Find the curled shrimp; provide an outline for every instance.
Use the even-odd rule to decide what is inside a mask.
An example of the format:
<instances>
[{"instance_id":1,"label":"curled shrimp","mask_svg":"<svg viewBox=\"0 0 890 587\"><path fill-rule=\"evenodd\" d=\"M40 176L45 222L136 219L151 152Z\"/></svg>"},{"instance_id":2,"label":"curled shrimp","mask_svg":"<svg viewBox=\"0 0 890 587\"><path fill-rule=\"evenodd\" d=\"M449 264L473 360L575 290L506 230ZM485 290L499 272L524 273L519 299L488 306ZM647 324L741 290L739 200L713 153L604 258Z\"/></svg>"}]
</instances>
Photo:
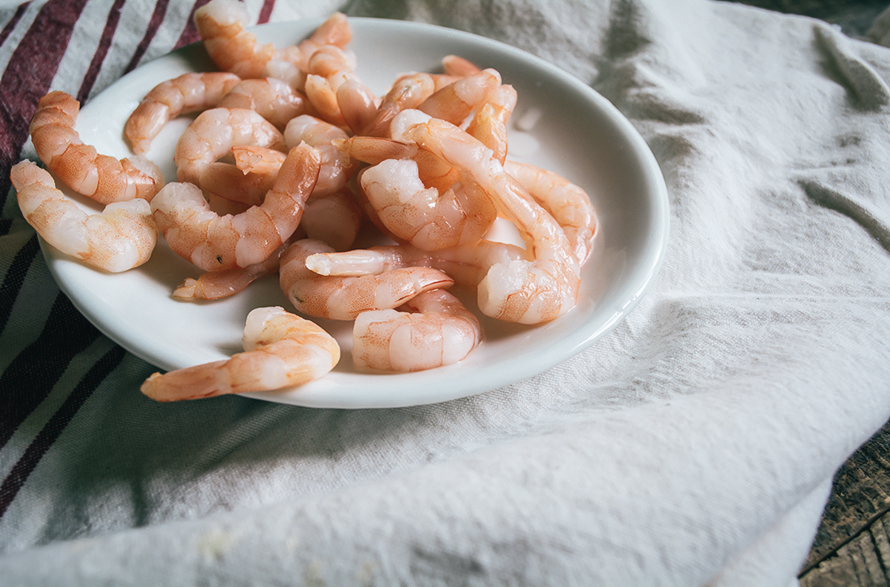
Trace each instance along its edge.
<instances>
[{"instance_id":1,"label":"curled shrimp","mask_svg":"<svg viewBox=\"0 0 890 587\"><path fill-rule=\"evenodd\" d=\"M313 193L307 202L301 226L309 239L319 240L326 243L338 251L347 250L355 241L361 228L363 216L362 211L348 187L337 191L324 194Z\"/></svg>"},{"instance_id":2,"label":"curled shrimp","mask_svg":"<svg viewBox=\"0 0 890 587\"><path fill-rule=\"evenodd\" d=\"M458 183L441 193L434 187L427 188L418 176L418 164L413 160L390 159L363 171L360 179L361 187L383 225L397 237L425 250L437 250L479 240L489 229L497 217L497 210L488 196L472 182Z\"/></svg>"},{"instance_id":3,"label":"curled shrimp","mask_svg":"<svg viewBox=\"0 0 890 587\"><path fill-rule=\"evenodd\" d=\"M480 67L468 60L459 56L451 54L443 57L441 61L446 75L461 77L473 75L481 71Z\"/></svg>"},{"instance_id":4,"label":"curled shrimp","mask_svg":"<svg viewBox=\"0 0 890 587\"><path fill-rule=\"evenodd\" d=\"M207 53L220 70L233 73L243 78L255 78L262 77L267 64L275 55L275 48L273 44L258 44L255 35L245 30L245 26L250 22L250 15L244 3L239 0L212 0L195 11L194 21Z\"/></svg>"},{"instance_id":5,"label":"curled shrimp","mask_svg":"<svg viewBox=\"0 0 890 587\"><path fill-rule=\"evenodd\" d=\"M593 242L597 226L597 217L589 196L583 189L556 173L528 163L505 161L504 170L521 184L536 201L548 211L563 229L575 256L582 265L586 262L593 248Z\"/></svg>"},{"instance_id":6,"label":"curled shrimp","mask_svg":"<svg viewBox=\"0 0 890 587\"><path fill-rule=\"evenodd\" d=\"M480 309L484 314L501 320L531 324L549 321L564 314L576 304L580 281L580 264L562 228L552 216L534 200L518 181L506 173L491 151L475 138L448 122L434 118L425 123L417 124L405 131L407 136L462 170L488 194L494 199L500 213L515 225L526 244L528 259L493 265L478 287L477 294Z\"/></svg>"},{"instance_id":7,"label":"curled shrimp","mask_svg":"<svg viewBox=\"0 0 890 587\"><path fill-rule=\"evenodd\" d=\"M17 201L27 222L53 247L94 267L111 272L122 272L141 265L149 259L157 241L157 230L151 215L150 206L146 200L138 199L109 203L100 214L89 214L80 209L73 200L57 189L51 174L29 161L22 161L11 168L10 178L17 192Z\"/></svg>"},{"instance_id":8,"label":"curled shrimp","mask_svg":"<svg viewBox=\"0 0 890 587\"><path fill-rule=\"evenodd\" d=\"M283 134L258 113L247 109L214 108L203 112L189 125L178 140L174 154L178 181L192 183L209 192L229 200L250 203L258 202L270 187L270 178L261 174L245 174L233 165L216 160L228 154L234 145L255 145L285 151Z\"/></svg>"},{"instance_id":9,"label":"curled shrimp","mask_svg":"<svg viewBox=\"0 0 890 587\"><path fill-rule=\"evenodd\" d=\"M284 132L284 140L286 145L291 146L304 142L318 149L322 158L322 165L316 190L320 194L333 192L343 188L355 171L355 164L348 154L344 153L335 146L334 141L347 139L348 134L340 128L321 119L308 115L301 115L288 122Z\"/></svg>"},{"instance_id":10,"label":"curled shrimp","mask_svg":"<svg viewBox=\"0 0 890 587\"><path fill-rule=\"evenodd\" d=\"M478 107L487 101L492 92L501 85L501 76L496 70L488 68L472 75L460 78L438 90L420 104L417 109L433 117L442 119L458 126Z\"/></svg>"},{"instance_id":11,"label":"curled shrimp","mask_svg":"<svg viewBox=\"0 0 890 587\"><path fill-rule=\"evenodd\" d=\"M300 222L306 201L314 188L320 165L320 156L317 150L305 144L292 148L278 174L272 189L267 193L261 205L255 206L240 214L220 216L211 210L199 187L189 183L170 183L152 200L152 212L159 228L172 249L179 255L205 271L215 271L249 266L264 260L293 234Z\"/></svg>"},{"instance_id":12,"label":"curled shrimp","mask_svg":"<svg viewBox=\"0 0 890 587\"><path fill-rule=\"evenodd\" d=\"M354 325L352 355L357 368L380 371L412 372L454 364L465 358L481 341L482 333L479 321L456 297L441 288L419 294L403 306L404 311L382 310L364 312L357 317Z\"/></svg>"},{"instance_id":13,"label":"curled shrimp","mask_svg":"<svg viewBox=\"0 0 890 587\"><path fill-rule=\"evenodd\" d=\"M55 91L47 94L40 99L37 110L30 123L30 135L37 154L50 171L75 192L86 196L102 204L139 198L150 200L164 184L163 176L158 166L146 159L139 158L119 160L106 155L98 154L95 148L82 142L74 127L79 110L79 102L65 92Z\"/></svg>"},{"instance_id":14,"label":"curled shrimp","mask_svg":"<svg viewBox=\"0 0 890 587\"><path fill-rule=\"evenodd\" d=\"M511 85L502 85L492 93L488 101L477 110L466 131L493 151L493 155L502 165L506 159L508 143L507 134L507 124L517 103L517 92Z\"/></svg>"},{"instance_id":15,"label":"curled shrimp","mask_svg":"<svg viewBox=\"0 0 890 587\"><path fill-rule=\"evenodd\" d=\"M344 49L352 39L352 31L346 16L342 13L336 11L324 21L310 36L299 43L276 50L274 55L266 64L264 71L265 76L282 80L297 90L303 91L309 67L308 62L313 53L321 46L332 45Z\"/></svg>"},{"instance_id":16,"label":"curled shrimp","mask_svg":"<svg viewBox=\"0 0 890 587\"><path fill-rule=\"evenodd\" d=\"M171 371L164 374L154 373L141 386L142 393L154 400L163 402L198 399L229 394L276 390L309 382L329 373L339 361L340 349L335 339L314 323L286 311L280 307L266 307L253 309L247 316L242 341L245 352L236 354L228 359Z\"/></svg>"},{"instance_id":17,"label":"curled shrimp","mask_svg":"<svg viewBox=\"0 0 890 587\"><path fill-rule=\"evenodd\" d=\"M306 257L316 253L333 253L333 248L323 242L306 239L294 243L284 253L281 259L279 274L281 289L299 312L312 316L340 320L353 320L364 311L396 308L424 291L451 286L455 282L439 270L422 267L400 269L376 275L367 275L360 277L327 277L319 275L306 267Z\"/></svg>"},{"instance_id":18,"label":"curled shrimp","mask_svg":"<svg viewBox=\"0 0 890 587\"><path fill-rule=\"evenodd\" d=\"M305 96L281 80L273 78L246 79L231 88L219 101L217 105L222 108L237 108L253 110L259 114L277 128L283 130L291 119L307 112L309 105Z\"/></svg>"},{"instance_id":19,"label":"curled shrimp","mask_svg":"<svg viewBox=\"0 0 890 587\"><path fill-rule=\"evenodd\" d=\"M393 119L399 112L409 109L415 109L435 92L435 83L432 76L426 73L416 73L403 76L396 80L392 87L382 99L374 115L359 134L368 136L379 137L389 136L389 128Z\"/></svg>"},{"instance_id":20,"label":"curled shrimp","mask_svg":"<svg viewBox=\"0 0 890 587\"><path fill-rule=\"evenodd\" d=\"M374 246L369 249L358 249L341 252L317 253L306 258L306 266L312 271L324 276L358 276L379 274L401 268L418 266L435 268L445 273L459 285L476 288L493 266L525 259L525 250L516 245L488 240L481 240L473 243L435 251L425 251L408 244Z\"/></svg>"},{"instance_id":21,"label":"curled shrimp","mask_svg":"<svg viewBox=\"0 0 890 587\"><path fill-rule=\"evenodd\" d=\"M153 140L170 120L182 114L215 107L226 93L241 82L241 78L234 74L226 72L207 72L203 73L186 73L172 79L162 82L149 91L125 123L125 134L134 152L140 154L147 152Z\"/></svg>"}]
</instances>

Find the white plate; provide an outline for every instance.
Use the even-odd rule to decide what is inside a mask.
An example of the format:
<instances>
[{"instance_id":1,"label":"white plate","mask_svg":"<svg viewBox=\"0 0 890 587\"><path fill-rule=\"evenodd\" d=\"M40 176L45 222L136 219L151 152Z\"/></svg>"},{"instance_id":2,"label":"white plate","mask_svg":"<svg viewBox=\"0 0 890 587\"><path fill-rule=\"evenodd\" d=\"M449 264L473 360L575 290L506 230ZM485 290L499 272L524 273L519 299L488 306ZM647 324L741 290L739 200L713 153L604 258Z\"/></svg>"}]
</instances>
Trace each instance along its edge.
<instances>
[{"instance_id":1,"label":"white plate","mask_svg":"<svg viewBox=\"0 0 890 587\"><path fill-rule=\"evenodd\" d=\"M584 269L579 303L570 313L550 323L533 327L510 324L483 318L485 341L458 365L413 374L369 374L356 371L351 360L351 323L318 322L340 341L344 356L335 370L322 379L284 392L249 394L255 398L312 407L359 408L395 407L441 402L480 393L533 376L569 358L612 329L637 304L659 267L668 236L669 210L665 185L654 157L633 127L610 103L584 83L540 59L509 46L463 32L410 22L351 18L354 36L351 46L358 58L358 75L376 92L383 93L398 74L410 71L440 71L440 59L447 54L458 54L484 67L494 67L518 90L519 102L512 121L528 122L541 115L527 133L511 128L510 156L552 169L589 191L600 223L592 257ZM246 314L255 306L280 305L292 309L273 276L260 281L232 298L208 303L179 303L169 296L179 282L201 273L162 245L144 267L121 274L100 273L45 246L43 250L55 279L80 311L107 336L163 371L221 359L241 350L240 339ZM132 155L122 135L123 123L147 91L160 82L186 72L213 69L201 46L190 46L139 67L90 101L82 110L76 123L82 139L103 153L119 157ZM267 24L254 29L260 41L285 46L306 37L321 21ZM175 180L172 154L176 138L190 119L173 120L153 144L149 156L161 166L168 180Z\"/></svg>"}]
</instances>

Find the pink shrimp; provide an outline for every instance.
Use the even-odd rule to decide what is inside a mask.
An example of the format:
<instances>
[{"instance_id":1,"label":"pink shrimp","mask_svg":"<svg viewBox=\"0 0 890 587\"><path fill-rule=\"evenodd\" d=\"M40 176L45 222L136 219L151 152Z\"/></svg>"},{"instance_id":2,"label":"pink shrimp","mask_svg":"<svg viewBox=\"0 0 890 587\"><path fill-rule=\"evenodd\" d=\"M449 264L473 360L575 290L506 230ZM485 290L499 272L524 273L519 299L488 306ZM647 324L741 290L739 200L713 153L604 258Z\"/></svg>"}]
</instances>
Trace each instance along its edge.
<instances>
[{"instance_id":1,"label":"pink shrimp","mask_svg":"<svg viewBox=\"0 0 890 587\"><path fill-rule=\"evenodd\" d=\"M580 265L562 228L550 214L538 204L519 182L506 173L491 151L480 142L457 127L442 120L433 118L426 123L416 124L406 131L407 136L462 170L488 194L495 200L500 213L515 224L526 244L529 259L494 265L478 286L478 299L480 308L486 315L502 320L525 323L538 323L551 320L565 313L576 304L580 280Z\"/></svg>"},{"instance_id":2,"label":"pink shrimp","mask_svg":"<svg viewBox=\"0 0 890 587\"><path fill-rule=\"evenodd\" d=\"M48 243L63 253L81 260L91 266L111 272L121 272L144 264L150 257L157 241L157 230L147 201L139 198L108 204L100 214L89 214L80 209L73 200L57 189L51 174L29 161L22 161L11 168L10 178L17 192L17 201L26 220Z\"/></svg>"},{"instance_id":3,"label":"pink shrimp","mask_svg":"<svg viewBox=\"0 0 890 587\"><path fill-rule=\"evenodd\" d=\"M482 69L470 61L464 58L451 54L453 55L447 55L441 60L445 74L460 77L464 77L476 74Z\"/></svg>"},{"instance_id":4,"label":"pink shrimp","mask_svg":"<svg viewBox=\"0 0 890 587\"><path fill-rule=\"evenodd\" d=\"M37 110L30 123L30 135L38 156L43 162L62 182L73 190L102 204L139 198L150 200L163 185L164 181L160 169L151 161L141 158L119 160L106 155L98 154L95 148L82 142L74 127L79 110L79 102L65 92L55 91L49 93L40 99Z\"/></svg>"},{"instance_id":5,"label":"pink shrimp","mask_svg":"<svg viewBox=\"0 0 890 587\"><path fill-rule=\"evenodd\" d=\"M326 243L338 251L347 250L355 241L361 228L363 217L362 211L348 187L337 191L324 194L313 193L307 202L301 226L309 239L319 240Z\"/></svg>"},{"instance_id":6,"label":"pink shrimp","mask_svg":"<svg viewBox=\"0 0 890 587\"><path fill-rule=\"evenodd\" d=\"M435 92L435 83L431 75L426 73L416 73L400 77L382 99L373 118L368 122L363 130L358 134L377 137L389 136L389 127L393 118L403 110L416 108Z\"/></svg>"},{"instance_id":7,"label":"pink shrimp","mask_svg":"<svg viewBox=\"0 0 890 587\"><path fill-rule=\"evenodd\" d=\"M301 115L290 121L284 131L284 138L286 145L291 146L304 142L318 149L322 157L322 166L316 191L320 193L329 193L341 189L355 172L354 161L335 146L334 141L346 139L348 135L344 130L323 120L307 115Z\"/></svg>"},{"instance_id":8,"label":"pink shrimp","mask_svg":"<svg viewBox=\"0 0 890 587\"><path fill-rule=\"evenodd\" d=\"M255 145L285 151L283 134L259 114L251 110L241 109L214 108L203 112L189 125L178 140L174 154L178 181L192 183L211 193L226 199L253 204L257 202L270 187L269 177L261 174L245 174L232 164L216 161L228 153L233 146L244 145Z\"/></svg>"},{"instance_id":9,"label":"pink shrimp","mask_svg":"<svg viewBox=\"0 0 890 587\"><path fill-rule=\"evenodd\" d=\"M575 256L582 265L587 261L592 250L597 227L597 217L589 196L584 190L556 173L531 164L506 161L503 169L521 184L536 201L550 213L563 229Z\"/></svg>"},{"instance_id":10,"label":"pink shrimp","mask_svg":"<svg viewBox=\"0 0 890 587\"><path fill-rule=\"evenodd\" d=\"M275 78L245 79L233 87L219 101L218 106L222 108L241 108L255 111L277 128L283 130L291 119L307 112L309 105L305 96L284 82Z\"/></svg>"},{"instance_id":11,"label":"pink shrimp","mask_svg":"<svg viewBox=\"0 0 890 587\"><path fill-rule=\"evenodd\" d=\"M501 76L495 69L485 69L476 74L460 78L437 91L419 105L417 109L433 117L442 119L459 126L476 108L485 103L493 91L501 85Z\"/></svg>"},{"instance_id":12,"label":"pink shrimp","mask_svg":"<svg viewBox=\"0 0 890 587\"><path fill-rule=\"evenodd\" d=\"M220 70L234 73L242 78L262 78L267 64L275 54L274 44L258 44L255 35L245 30L245 26L250 22L250 16L245 5L240 0L213 0L196 10L194 18L197 29L207 53Z\"/></svg>"},{"instance_id":13,"label":"pink shrimp","mask_svg":"<svg viewBox=\"0 0 890 587\"><path fill-rule=\"evenodd\" d=\"M172 371L163 374L155 373L144 382L140 389L149 398L162 402L198 399L230 394L276 390L288 387L301 385L325 375L335 367L340 358L340 349L335 339L314 323L288 312L278 306L253 309L247 316L242 341L245 352L239 353L226 360L218 361Z\"/></svg>"},{"instance_id":14,"label":"pink shrimp","mask_svg":"<svg viewBox=\"0 0 890 587\"><path fill-rule=\"evenodd\" d=\"M493 155L502 165L506 159L508 145L507 132L507 124L517 102L517 92L512 86L502 85L494 91L488 101L478 109L467 128L467 132L493 151Z\"/></svg>"},{"instance_id":15,"label":"pink shrimp","mask_svg":"<svg viewBox=\"0 0 890 587\"><path fill-rule=\"evenodd\" d=\"M125 123L125 135L129 141L134 152L140 154L148 151L152 141L169 121L182 114L215 107L227 92L240 83L241 79L235 74L224 72L207 72L203 73L186 73L157 85L146 95Z\"/></svg>"},{"instance_id":16,"label":"pink shrimp","mask_svg":"<svg viewBox=\"0 0 890 587\"><path fill-rule=\"evenodd\" d=\"M451 286L455 281L438 270L423 267L399 269L376 275L368 275L360 277L322 277L306 267L306 257L316 253L333 253L333 248L323 242L307 239L296 242L287 249L282 257L279 272L281 289L298 311L311 316L340 320L352 320L365 311L381 309L390 309L400 306L423 291Z\"/></svg>"},{"instance_id":17,"label":"pink shrimp","mask_svg":"<svg viewBox=\"0 0 890 587\"><path fill-rule=\"evenodd\" d=\"M214 271L249 266L264 260L293 234L300 222L306 201L314 188L320 166L320 156L317 150L307 145L292 148L279 172L272 189L267 194L262 204L237 215L220 216L211 211L199 188L189 183L170 183L152 200L152 211L159 229L175 252L205 271Z\"/></svg>"},{"instance_id":18,"label":"pink shrimp","mask_svg":"<svg viewBox=\"0 0 890 587\"><path fill-rule=\"evenodd\" d=\"M364 312L358 315L354 325L352 354L355 365L360 369L397 372L414 372L454 364L464 359L482 340L482 331L478 319L460 303L456 297L441 288L421 293L405 304L404 311L382 310Z\"/></svg>"}]
</instances>

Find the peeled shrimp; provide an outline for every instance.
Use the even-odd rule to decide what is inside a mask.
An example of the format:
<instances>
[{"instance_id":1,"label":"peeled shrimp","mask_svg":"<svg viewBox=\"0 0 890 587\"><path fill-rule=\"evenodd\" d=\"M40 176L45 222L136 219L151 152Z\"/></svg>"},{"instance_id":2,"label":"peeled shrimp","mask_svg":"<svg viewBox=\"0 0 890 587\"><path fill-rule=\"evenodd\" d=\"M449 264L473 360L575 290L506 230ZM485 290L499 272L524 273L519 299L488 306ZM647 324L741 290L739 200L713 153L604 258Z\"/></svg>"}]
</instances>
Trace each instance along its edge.
<instances>
[{"instance_id":1,"label":"peeled shrimp","mask_svg":"<svg viewBox=\"0 0 890 587\"><path fill-rule=\"evenodd\" d=\"M461 304L456 297L441 288L421 293L405 304L406 311L382 310L364 312L357 317L354 325L352 357L357 368L381 371L412 372L454 364L465 358L470 351L478 345L482 337L481 327L477 318Z\"/></svg>"},{"instance_id":2,"label":"peeled shrimp","mask_svg":"<svg viewBox=\"0 0 890 587\"><path fill-rule=\"evenodd\" d=\"M214 108L203 112L186 128L177 143L174 154L178 181L192 183L222 198L252 204L258 202L271 185L271 178L261 174L245 174L232 164L216 161L238 145L254 145L284 151L285 147L282 133L258 113L247 109Z\"/></svg>"},{"instance_id":3,"label":"peeled shrimp","mask_svg":"<svg viewBox=\"0 0 890 587\"><path fill-rule=\"evenodd\" d=\"M297 44L276 50L274 55L266 64L264 71L265 76L280 79L295 89L303 92L309 67L308 62L313 53L320 47L326 45L331 45L341 48L346 48L352 37L352 31L346 16L342 13L336 12L329 17L314 31L310 37Z\"/></svg>"},{"instance_id":4,"label":"peeled shrimp","mask_svg":"<svg viewBox=\"0 0 890 587\"><path fill-rule=\"evenodd\" d=\"M446 75L463 77L476 74L482 70L478 66L466 59L452 54L442 58L442 64Z\"/></svg>"},{"instance_id":5,"label":"peeled shrimp","mask_svg":"<svg viewBox=\"0 0 890 587\"><path fill-rule=\"evenodd\" d=\"M249 266L264 260L293 234L301 219L305 203L314 188L320 166L320 155L316 149L304 144L291 149L274 183L261 205L252 207L241 214L220 216L211 211L199 188L190 183L170 183L152 200L152 211L159 228L170 246L175 252L205 271L214 271Z\"/></svg>"},{"instance_id":6,"label":"peeled shrimp","mask_svg":"<svg viewBox=\"0 0 890 587\"><path fill-rule=\"evenodd\" d=\"M229 394L275 390L303 384L318 378L331 371L339 361L340 350L336 340L315 324L277 307L265 307L252 310L247 316L242 341L245 352L236 354L227 360L218 361L168 372L164 374L155 373L144 382L140 389L148 398L164 402L197 399Z\"/></svg>"},{"instance_id":7,"label":"peeled shrimp","mask_svg":"<svg viewBox=\"0 0 890 587\"><path fill-rule=\"evenodd\" d=\"M334 145L333 141L346 139L348 135L344 130L321 119L308 115L302 115L295 118L288 123L284 132L284 140L287 146L293 146L304 142L318 149L322 158L322 166L316 188L316 192L320 194L333 192L341 189L355 172L355 165L349 155L342 152Z\"/></svg>"},{"instance_id":8,"label":"peeled shrimp","mask_svg":"<svg viewBox=\"0 0 890 587\"><path fill-rule=\"evenodd\" d=\"M267 259L243 268L236 268L219 271L208 271L196 278L186 278L172 293L173 298L182 301L207 300L214 300L232 296L247 288L250 284L262 277L273 274L278 271L280 258L288 243L280 245Z\"/></svg>"},{"instance_id":9,"label":"peeled shrimp","mask_svg":"<svg viewBox=\"0 0 890 587\"><path fill-rule=\"evenodd\" d=\"M584 190L556 173L531 164L508 161L504 164L504 170L521 184L537 202L549 212L563 229L575 256L582 265L586 262L593 248L593 240L596 232L597 222L595 211L588 195Z\"/></svg>"},{"instance_id":10,"label":"peeled shrimp","mask_svg":"<svg viewBox=\"0 0 890 587\"><path fill-rule=\"evenodd\" d=\"M306 266L312 271L324 276L358 276L379 274L401 268L423 266L441 270L460 285L475 288L487 274L492 266L525 259L525 250L516 245L488 240L481 240L473 243L435 251L424 251L408 244L374 246L369 249L359 249L335 253L317 253L306 258Z\"/></svg>"},{"instance_id":11,"label":"peeled shrimp","mask_svg":"<svg viewBox=\"0 0 890 587\"><path fill-rule=\"evenodd\" d=\"M435 83L431 75L426 73L416 73L400 77L382 99L373 118L359 134L363 135L381 137L389 136L389 129L392 119L403 110L416 108L435 92Z\"/></svg>"},{"instance_id":12,"label":"peeled shrimp","mask_svg":"<svg viewBox=\"0 0 890 587\"><path fill-rule=\"evenodd\" d=\"M111 272L122 272L143 264L149 259L157 241L157 230L151 215L150 206L146 200L136 199L108 204L100 214L88 214L79 208L73 200L57 189L51 174L29 161L22 161L11 169L10 178L17 192L17 201L26 220L44 240L62 252L83 261L91 266Z\"/></svg>"},{"instance_id":13,"label":"peeled shrimp","mask_svg":"<svg viewBox=\"0 0 890 587\"><path fill-rule=\"evenodd\" d=\"M118 160L109 156L98 154L95 148L82 142L74 127L79 110L79 102L65 92L55 91L47 94L40 99L37 110L30 123L30 135L37 154L50 171L75 192L86 196L102 204L139 198L150 200L164 183L160 169L153 162L140 158Z\"/></svg>"},{"instance_id":14,"label":"peeled shrimp","mask_svg":"<svg viewBox=\"0 0 890 587\"><path fill-rule=\"evenodd\" d=\"M226 93L241 82L240 76L226 72L206 72L204 73L186 73L157 85L147 94L128 119L125 125L125 135L129 141L134 152L140 154L148 151L152 141L169 121L182 114L215 107Z\"/></svg>"},{"instance_id":15,"label":"peeled shrimp","mask_svg":"<svg viewBox=\"0 0 890 587\"><path fill-rule=\"evenodd\" d=\"M506 159L508 143L507 134L507 124L517 102L517 92L512 86L502 85L494 91L488 101L478 109L467 128L467 132L493 151L494 156L502 165Z\"/></svg>"},{"instance_id":16,"label":"peeled shrimp","mask_svg":"<svg viewBox=\"0 0 890 587\"><path fill-rule=\"evenodd\" d=\"M246 79L231 88L219 102L218 106L224 108L241 108L255 111L277 128L283 130L291 119L306 112L309 106L305 96L284 82L275 78Z\"/></svg>"},{"instance_id":17,"label":"peeled shrimp","mask_svg":"<svg viewBox=\"0 0 890 587\"><path fill-rule=\"evenodd\" d=\"M488 316L507 321L533 324L551 320L565 313L576 304L580 280L580 264L562 228L551 215L532 198L519 182L506 173L491 151L480 142L452 124L435 118L425 123L415 125L406 131L407 136L462 170L494 199L500 213L514 223L526 244L529 259L494 265L479 285L477 293L480 310Z\"/></svg>"},{"instance_id":18,"label":"peeled shrimp","mask_svg":"<svg viewBox=\"0 0 890 587\"><path fill-rule=\"evenodd\" d=\"M419 105L417 109L433 117L442 119L459 126L476 108L485 103L493 91L501 85L501 75L495 70L489 68L472 75L460 78L437 91Z\"/></svg>"},{"instance_id":19,"label":"peeled shrimp","mask_svg":"<svg viewBox=\"0 0 890 587\"><path fill-rule=\"evenodd\" d=\"M306 258L312 254L334 252L333 248L322 242L308 239L296 242L287 249L282 257L279 272L281 289L299 312L312 316L340 320L353 320L364 311L396 308L424 291L451 286L455 281L438 270L423 267L399 269L376 275L368 275L361 277L327 277L318 275L306 267Z\"/></svg>"},{"instance_id":20,"label":"peeled shrimp","mask_svg":"<svg viewBox=\"0 0 890 587\"><path fill-rule=\"evenodd\" d=\"M250 16L245 4L238 0L213 0L196 10L194 18L197 29L207 53L220 70L236 74L242 78L257 78L262 77L267 64L275 54L274 44L258 44L254 34L246 31L245 26L250 22Z\"/></svg>"},{"instance_id":21,"label":"peeled shrimp","mask_svg":"<svg viewBox=\"0 0 890 587\"><path fill-rule=\"evenodd\" d=\"M472 182L458 183L441 194L436 188L426 188L418 175L418 166L415 161L390 159L365 170L360 179L361 186L380 220L388 230L399 238L425 250L437 250L479 240L489 229L497 217L497 210L488 196Z\"/></svg>"},{"instance_id":22,"label":"peeled shrimp","mask_svg":"<svg viewBox=\"0 0 890 587\"><path fill-rule=\"evenodd\" d=\"M338 251L347 250L354 242L361 228L363 216L362 211L349 189L344 188L335 192L323 194L313 193L307 202L302 221L300 226L306 232L306 238L323 241Z\"/></svg>"}]
</instances>

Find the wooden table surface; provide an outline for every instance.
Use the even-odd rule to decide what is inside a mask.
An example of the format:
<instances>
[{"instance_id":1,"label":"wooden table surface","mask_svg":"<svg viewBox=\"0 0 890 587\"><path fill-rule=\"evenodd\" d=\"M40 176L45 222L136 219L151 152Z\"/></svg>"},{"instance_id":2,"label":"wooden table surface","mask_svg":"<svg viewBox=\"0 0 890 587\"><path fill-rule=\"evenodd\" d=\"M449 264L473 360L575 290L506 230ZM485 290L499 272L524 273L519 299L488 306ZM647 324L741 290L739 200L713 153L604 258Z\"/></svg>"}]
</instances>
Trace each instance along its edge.
<instances>
[{"instance_id":1,"label":"wooden table surface","mask_svg":"<svg viewBox=\"0 0 890 587\"><path fill-rule=\"evenodd\" d=\"M820 527L808 557L799 574L800 587L857 587L890 586L890 423L888 423L847 461L836 474L832 493L824 511ZM890 6L888 0L729 0L780 12L811 16L840 26L845 33L854 38L863 37L877 16Z\"/></svg>"}]
</instances>

